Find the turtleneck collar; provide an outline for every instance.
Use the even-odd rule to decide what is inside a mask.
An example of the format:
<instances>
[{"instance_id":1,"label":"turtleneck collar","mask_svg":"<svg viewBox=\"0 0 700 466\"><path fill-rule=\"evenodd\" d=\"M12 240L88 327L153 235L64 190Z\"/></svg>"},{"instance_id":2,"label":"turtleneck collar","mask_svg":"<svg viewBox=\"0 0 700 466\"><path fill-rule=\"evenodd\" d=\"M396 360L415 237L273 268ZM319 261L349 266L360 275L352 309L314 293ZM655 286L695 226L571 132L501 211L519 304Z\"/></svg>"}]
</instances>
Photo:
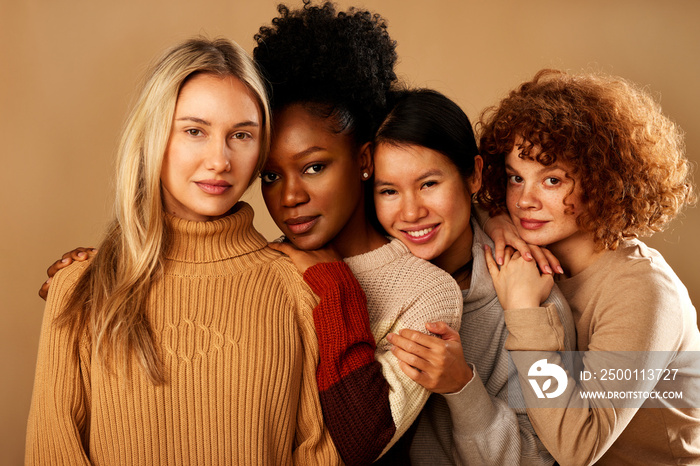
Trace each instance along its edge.
<instances>
[{"instance_id":1,"label":"turtleneck collar","mask_svg":"<svg viewBox=\"0 0 700 466\"><path fill-rule=\"evenodd\" d=\"M164 213L167 232L166 240L168 245L165 255L166 259L183 262L198 263L214 262L246 254L264 248L267 244L265 238L253 228L252 221L254 216L252 207L246 203L240 202L232 209L233 213L216 220L200 222L186 220Z\"/></svg>"}]
</instances>

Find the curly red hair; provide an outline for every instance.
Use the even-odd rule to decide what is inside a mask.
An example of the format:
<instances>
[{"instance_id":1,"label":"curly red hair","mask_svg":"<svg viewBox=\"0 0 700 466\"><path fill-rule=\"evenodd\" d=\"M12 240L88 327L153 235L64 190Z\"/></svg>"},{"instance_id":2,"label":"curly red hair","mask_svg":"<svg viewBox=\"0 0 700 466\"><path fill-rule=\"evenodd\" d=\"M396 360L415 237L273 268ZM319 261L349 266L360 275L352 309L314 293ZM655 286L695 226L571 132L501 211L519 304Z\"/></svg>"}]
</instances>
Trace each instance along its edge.
<instances>
[{"instance_id":1,"label":"curly red hair","mask_svg":"<svg viewBox=\"0 0 700 466\"><path fill-rule=\"evenodd\" d=\"M532 80L521 85L498 104L485 110L479 122L480 150L485 166L481 191L477 195L478 201L488 209L491 215L505 211L507 179L505 169L505 156L512 151L516 143L522 151L521 156L549 166L559 160L572 169L570 174L581 187L582 203L576 222L582 230L592 232L597 246L614 250L624 238L650 235L663 229L686 204L694 203L696 199L690 179L690 165L686 158L683 131L662 113L660 106L649 93L621 78L591 74L571 75L561 71L544 69L538 72Z\"/></svg>"}]
</instances>

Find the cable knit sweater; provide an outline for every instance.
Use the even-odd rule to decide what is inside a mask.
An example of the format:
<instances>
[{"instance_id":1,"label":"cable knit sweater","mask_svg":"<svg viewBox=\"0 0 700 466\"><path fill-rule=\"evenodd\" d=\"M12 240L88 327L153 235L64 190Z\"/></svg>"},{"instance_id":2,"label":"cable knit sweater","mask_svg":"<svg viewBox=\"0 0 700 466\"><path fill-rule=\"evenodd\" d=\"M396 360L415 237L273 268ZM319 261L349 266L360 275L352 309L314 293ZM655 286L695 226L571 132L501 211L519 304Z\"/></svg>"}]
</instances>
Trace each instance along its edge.
<instances>
[{"instance_id":1,"label":"cable knit sweater","mask_svg":"<svg viewBox=\"0 0 700 466\"><path fill-rule=\"evenodd\" d=\"M212 222L192 222L167 216L169 249L165 257L163 273L153 282L147 315L166 376L166 384L154 387L134 360L127 377L109 372L96 359L90 338L82 338L79 361L71 355L71 335L53 322L87 263L77 263L57 273L51 286L41 334L36 376L28 427L26 464L166 465L279 464L339 464L340 458L323 423L315 376L318 354L312 315L317 300L289 260L268 248L265 240L252 226L253 211L243 202L236 213Z\"/></svg>"},{"instance_id":2,"label":"cable knit sweater","mask_svg":"<svg viewBox=\"0 0 700 466\"><path fill-rule=\"evenodd\" d=\"M416 418L429 396L428 391L405 375L391 351L386 336L407 327L426 333L425 322L444 321L454 329L459 329L462 311L461 291L451 276L428 262L413 256L404 244L395 238L390 243L367 253L345 259L345 263L319 264L307 270L303 278L321 298L314 315L321 356L318 373L318 381L325 418L334 440L345 462L349 464L368 464L391 446L408 428ZM366 295L366 307L361 292L354 284L353 273Z\"/></svg>"}]
</instances>

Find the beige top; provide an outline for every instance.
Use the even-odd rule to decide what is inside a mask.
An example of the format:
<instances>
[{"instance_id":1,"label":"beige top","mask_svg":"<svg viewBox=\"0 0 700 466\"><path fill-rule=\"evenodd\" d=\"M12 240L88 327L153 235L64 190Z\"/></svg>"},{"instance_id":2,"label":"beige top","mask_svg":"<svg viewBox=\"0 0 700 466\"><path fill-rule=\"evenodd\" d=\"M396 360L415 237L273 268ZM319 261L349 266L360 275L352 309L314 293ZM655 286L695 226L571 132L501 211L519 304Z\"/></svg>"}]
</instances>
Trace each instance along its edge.
<instances>
[{"instance_id":1,"label":"beige top","mask_svg":"<svg viewBox=\"0 0 700 466\"><path fill-rule=\"evenodd\" d=\"M324 426L315 377L318 351L311 312L318 301L289 260L268 248L265 240L252 226L253 211L243 203L236 213L214 222L193 222L167 217L172 247L167 255L162 276L153 282L148 318L163 362L167 383L155 387L134 362L128 378L108 372L95 359L91 341L83 339L79 362L71 357L71 339L65 330L52 325L69 291L88 263L77 263L57 273L50 291L41 336L26 446L26 464L107 465L340 464L339 456Z\"/></svg>"},{"instance_id":2,"label":"beige top","mask_svg":"<svg viewBox=\"0 0 700 466\"><path fill-rule=\"evenodd\" d=\"M587 352L582 362L585 366L599 360L612 369L639 364L641 359L649 359L649 367L675 369L683 376L670 383L650 381L638 376L629 383L602 381L602 374L577 383L570 376L565 392L561 396L569 405L565 408L527 410L541 441L562 465L599 463L615 465L626 464L700 464L700 409L678 407L683 403L700 406L688 398L697 394L700 381L698 362L700 339L696 321L697 315L684 286L660 254L637 240L623 242L616 251L607 251L592 265L572 278L561 280L557 283L572 308L577 331L578 350ZM651 408L653 401L638 401L642 408L620 407L621 402L583 399L580 393L621 386L630 391L660 390L665 389L685 391L686 400L667 402L664 408ZM529 315L544 314L546 308L506 310L506 322L512 335L505 345L511 350L534 349L550 336L530 330L519 322ZM527 369L518 366L521 378Z\"/></svg>"}]
</instances>

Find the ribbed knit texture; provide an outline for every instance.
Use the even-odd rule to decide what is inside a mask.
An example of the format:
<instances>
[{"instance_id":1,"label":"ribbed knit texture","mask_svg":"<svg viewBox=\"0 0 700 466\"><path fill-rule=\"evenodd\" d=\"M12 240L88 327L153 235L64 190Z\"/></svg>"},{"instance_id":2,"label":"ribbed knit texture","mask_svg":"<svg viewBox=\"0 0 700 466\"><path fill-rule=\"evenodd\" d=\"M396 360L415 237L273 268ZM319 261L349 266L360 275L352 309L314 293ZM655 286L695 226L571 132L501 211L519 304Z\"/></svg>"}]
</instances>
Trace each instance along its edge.
<instances>
[{"instance_id":1,"label":"ribbed knit texture","mask_svg":"<svg viewBox=\"0 0 700 466\"><path fill-rule=\"evenodd\" d=\"M391 446L408 428L415 419L429 396L429 392L405 375L391 352L386 336L407 327L426 333L425 322L444 321L453 328L458 329L462 312L461 292L455 281L446 273L432 264L417 258L398 240L394 239L390 243L367 253L344 259L364 291L367 300L366 307L356 288L350 286L350 272L340 264L319 264L307 270L303 277L320 297L320 304L314 313L321 354L318 376L324 413L335 442L345 462L349 464L368 464Z\"/></svg>"},{"instance_id":2,"label":"ribbed knit texture","mask_svg":"<svg viewBox=\"0 0 700 466\"><path fill-rule=\"evenodd\" d=\"M565 391L559 398L568 401L567 408L532 409L528 412L541 439L561 464L572 465L596 464L605 465L636 464L700 464L700 408L678 408L683 401L697 400L697 388L700 384L697 359L700 351L700 333L697 327L697 314L684 285L659 253L638 240L623 241L616 251L607 251L595 262L577 275L557 282L571 306L577 330L578 350L589 352L583 360L584 365L597 358L609 358L607 367L593 364L595 368L619 369L643 367L640 357L654 356L653 369L667 368L678 373L671 382L658 382L645 377L628 379L623 385L625 390L644 392L653 391L681 391L685 400L667 400L660 409L659 402L646 400L640 409L614 407L607 401L589 400L581 396L580 391L616 390L615 381L602 381L600 376L591 380L577 382L570 377ZM526 331L520 321L524 316L516 310L506 313L507 326L520 334L509 343L509 350L532 349L555 337ZM517 364L522 378L529 368ZM554 353L547 362L558 362ZM552 335L554 329L544 329ZM625 362L626 357L635 358Z\"/></svg>"},{"instance_id":3,"label":"ribbed knit texture","mask_svg":"<svg viewBox=\"0 0 700 466\"><path fill-rule=\"evenodd\" d=\"M410 451L411 464L428 466L469 464L482 465L551 465L555 461L537 437L525 410L510 408L508 404L508 381L517 377L515 368L509 365L505 343L508 336L503 309L500 305L484 258L484 244L488 244L494 251L493 243L472 218L473 242L471 249L473 262L470 288L463 291L463 313L460 334L464 357L474 370L474 378L459 392L445 395L435 394L431 396L421 414ZM571 313L560 291L555 286L547 301L555 305L563 325L565 349L574 350L575 336Z\"/></svg>"},{"instance_id":4,"label":"ribbed knit texture","mask_svg":"<svg viewBox=\"0 0 700 466\"><path fill-rule=\"evenodd\" d=\"M151 287L148 317L168 381L162 386L153 386L136 363L127 375L109 373L95 358L88 338L83 340L80 362L71 359L69 334L52 324L66 296L86 264L75 264L57 273L48 298L41 338L27 439L26 464L88 464L144 465L297 464L338 464L340 458L323 423L315 377L318 349L313 326L312 311L318 301L289 260L268 248L265 239L252 228L253 211L247 204L242 204L236 213L212 222L191 222L168 216L168 247L163 274Z\"/></svg>"}]
</instances>

